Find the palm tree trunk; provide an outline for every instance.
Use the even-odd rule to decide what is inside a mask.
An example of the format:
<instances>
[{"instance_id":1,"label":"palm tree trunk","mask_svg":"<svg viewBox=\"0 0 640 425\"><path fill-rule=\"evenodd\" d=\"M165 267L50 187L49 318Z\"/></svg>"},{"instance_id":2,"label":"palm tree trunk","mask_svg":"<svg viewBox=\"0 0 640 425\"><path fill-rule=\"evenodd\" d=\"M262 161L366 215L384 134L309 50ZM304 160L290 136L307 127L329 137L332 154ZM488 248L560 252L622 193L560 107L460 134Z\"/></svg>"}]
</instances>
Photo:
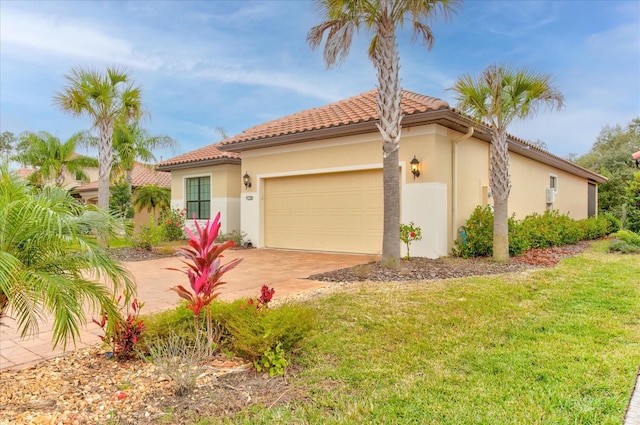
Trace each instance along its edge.
<instances>
[{"instance_id":1,"label":"palm tree trunk","mask_svg":"<svg viewBox=\"0 0 640 425\"><path fill-rule=\"evenodd\" d=\"M383 264L388 267L397 267L400 259L400 212L399 157L398 153L401 130L402 113L401 108L401 93L399 83L399 57L393 20L390 16L391 6L390 1L381 1L382 15L377 28L378 43L376 49L374 60L377 69L378 87L378 104L380 121L377 125L382 137L383 147L383 179L384 201L384 218L382 260Z\"/></svg>"},{"instance_id":2,"label":"palm tree trunk","mask_svg":"<svg viewBox=\"0 0 640 425\"><path fill-rule=\"evenodd\" d=\"M491 146L491 164L490 183L494 204L493 252L493 259L500 262L509 262L508 222L508 200L511 187L509 167L509 157L508 146L505 131L494 130Z\"/></svg>"},{"instance_id":3,"label":"palm tree trunk","mask_svg":"<svg viewBox=\"0 0 640 425\"><path fill-rule=\"evenodd\" d=\"M113 129L109 122L103 122L99 124L99 135L100 139L98 147L99 164L98 177L98 207L108 212L109 205L110 189L110 177L112 165L112 133ZM107 235L98 235L98 239L101 246L108 248L109 240Z\"/></svg>"}]
</instances>

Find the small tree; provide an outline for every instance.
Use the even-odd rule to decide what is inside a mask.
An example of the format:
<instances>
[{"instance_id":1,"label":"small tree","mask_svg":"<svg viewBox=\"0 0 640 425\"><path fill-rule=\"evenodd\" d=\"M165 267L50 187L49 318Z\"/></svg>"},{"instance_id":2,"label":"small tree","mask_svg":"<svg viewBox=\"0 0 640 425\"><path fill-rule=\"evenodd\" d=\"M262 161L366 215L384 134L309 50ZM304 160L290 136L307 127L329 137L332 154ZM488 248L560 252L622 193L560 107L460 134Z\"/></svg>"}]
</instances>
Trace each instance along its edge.
<instances>
[{"instance_id":1,"label":"small tree","mask_svg":"<svg viewBox=\"0 0 640 425\"><path fill-rule=\"evenodd\" d=\"M400 240L406 245L407 253L405 259L410 260L410 244L414 241L418 241L422 239L421 231L420 227L415 226L414 222L410 222L409 224L400 224Z\"/></svg>"},{"instance_id":2,"label":"small tree","mask_svg":"<svg viewBox=\"0 0 640 425\"><path fill-rule=\"evenodd\" d=\"M181 285L170 288L188 302L187 307L194 312L196 335L200 330L199 320L202 309L209 305L219 295L218 288L225 283L221 279L224 274L238 265L242 259L234 259L224 265L221 264L222 252L236 244L231 240L221 243L216 243L221 225L219 212L213 221L207 221L202 228L195 219L197 236L186 226L185 231L189 237L189 248L181 248L176 251L187 259L182 261L188 266L186 271L170 268L169 269L183 272L187 275L191 286L191 292ZM212 349L214 340L211 310L207 308L206 315L208 350Z\"/></svg>"},{"instance_id":3,"label":"small tree","mask_svg":"<svg viewBox=\"0 0 640 425\"><path fill-rule=\"evenodd\" d=\"M170 189L156 185L144 185L137 188L134 193L133 205L140 210L145 209L149 212L153 211L154 218L156 213L156 208L164 209L169 207L170 201Z\"/></svg>"},{"instance_id":4,"label":"small tree","mask_svg":"<svg viewBox=\"0 0 640 425\"><path fill-rule=\"evenodd\" d=\"M131 200L131 194L128 183L125 180L111 187L112 188L110 196L109 208L111 212L128 219L133 218L134 212Z\"/></svg>"}]
</instances>

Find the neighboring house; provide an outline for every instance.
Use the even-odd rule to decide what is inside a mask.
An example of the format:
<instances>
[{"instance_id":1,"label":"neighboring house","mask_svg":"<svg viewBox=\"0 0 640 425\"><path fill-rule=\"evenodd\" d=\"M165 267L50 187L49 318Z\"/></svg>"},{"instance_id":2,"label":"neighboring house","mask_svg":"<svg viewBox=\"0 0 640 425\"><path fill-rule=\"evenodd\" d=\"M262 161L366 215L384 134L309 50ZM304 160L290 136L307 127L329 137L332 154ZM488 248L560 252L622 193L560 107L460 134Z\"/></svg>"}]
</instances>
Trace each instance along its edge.
<instances>
[{"instance_id":1,"label":"neighboring house","mask_svg":"<svg viewBox=\"0 0 640 425\"><path fill-rule=\"evenodd\" d=\"M154 170L153 166L137 163L135 163L132 173L132 187L134 191L138 187L145 185L154 184L162 187L171 188L171 177L170 173L163 172ZM98 194L98 182L96 176L94 181L74 187L72 193L78 196L86 203L93 204L97 204ZM153 211L149 212L145 209L141 210L136 209L133 221L137 227L148 223Z\"/></svg>"},{"instance_id":2,"label":"neighboring house","mask_svg":"<svg viewBox=\"0 0 640 425\"><path fill-rule=\"evenodd\" d=\"M78 186L82 185L84 183L77 176L65 170L64 175L64 179L62 187L68 190L71 190ZM35 170L34 168L19 168L16 172L21 179L27 180ZM91 181L98 179L98 170L99 169L95 168L88 167L83 170L88 176ZM55 181L49 181L48 184L55 184Z\"/></svg>"},{"instance_id":3,"label":"neighboring house","mask_svg":"<svg viewBox=\"0 0 640 425\"><path fill-rule=\"evenodd\" d=\"M378 118L376 99L377 91L373 90L329 105L304 111L256 126L221 142L162 162L158 169L172 172L172 200L174 206L185 207L184 188L191 184L189 179L202 175L210 176L211 192L204 196L224 198L227 204L240 196L240 227L255 247L379 254L382 246L383 215L382 164L381 137L376 126ZM459 230L477 205L491 205L489 185L489 148L491 138L487 127L477 123L453 109L443 100L403 90L402 101L403 119L399 158L401 205L401 222L406 223L412 221L422 228L423 239L412 244L412 255L434 258L449 254ZM512 186L508 210L518 218L554 208L578 220L595 214L597 210L597 185L606 181L604 177L545 151L523 140L509 136ZM227 164L234 158L234 172L215 173L216 164ZM242 153L242 171L250 180L250 185L245 186L235 153ZM227 209L226 221L234 222L233 209ZM212 201L210 214L221 209Z\"/></svg>"}]
</instances>

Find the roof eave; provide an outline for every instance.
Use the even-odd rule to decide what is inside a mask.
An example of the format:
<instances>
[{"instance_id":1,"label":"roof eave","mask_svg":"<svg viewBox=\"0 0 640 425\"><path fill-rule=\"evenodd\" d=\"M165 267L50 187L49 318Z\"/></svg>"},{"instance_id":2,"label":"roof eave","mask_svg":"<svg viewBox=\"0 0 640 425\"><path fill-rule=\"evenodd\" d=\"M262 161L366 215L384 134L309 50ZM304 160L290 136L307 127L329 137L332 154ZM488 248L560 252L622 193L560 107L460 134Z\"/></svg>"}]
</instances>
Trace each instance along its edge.
<instances>
[{"instance_id":1,"label":"roof eave","mask_svg":"<svg viewBox=\"0 0 640 425\"><path fill-rule=\"evenodd\" d=\"M228 164L237 165L241 164L241 158L232 158L226 157L224 158L218 158L203 160L194 160L186 162L182 162L175 164L160 165L156 167L156 171L168 171L181 169L188 168L208 166Z\"/></svg>"},{"instance_id":2,"label":"roof eave","mask_svg":"<svg viewBox=\"0 0 640 425\"><path fill-rule=\"evenodd\" d=\"M376 120L369 121L278 136L237 142L225 145L220 145L217 149L225 151L240 152L268 147L281 146L297 143L367 133L377 130L376 125ZM491 143L491 130L487 125L479 123L467 116L448 108L444 107L438 110L425 111L403 116L402 127L408 127L435 123L462 133L466 133L470 126L474 127L474 137L487 142ZM510 136L508 140L510 151L526 157L598 183L604 183L609 179L605 177L545 151L534 148Z\"/></svg>"}]
</instances>

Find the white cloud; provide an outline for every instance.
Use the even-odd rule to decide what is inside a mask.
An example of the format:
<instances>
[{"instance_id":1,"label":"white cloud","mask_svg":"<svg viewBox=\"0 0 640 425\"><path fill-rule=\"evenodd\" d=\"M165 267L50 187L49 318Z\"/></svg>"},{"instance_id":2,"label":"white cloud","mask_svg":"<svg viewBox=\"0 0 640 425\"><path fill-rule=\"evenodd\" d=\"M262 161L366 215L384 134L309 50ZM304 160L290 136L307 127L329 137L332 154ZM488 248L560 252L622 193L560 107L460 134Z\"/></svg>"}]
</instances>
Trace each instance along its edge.
<instances>
[{"instance_id":1,"label":"white cloud","mask_svg":"<svg viewBox=\"0 0 640 425\"><path fill-rule=\"evenodd\" d=\"M45 54L106 63L118 63L137 68L148 69L155 69L158 65L158 61L153 58L145 58L135 51L134 46L125 40L107 35L93 28L93 24L89 22L74 21L55 17L24 13L19 11L8 9L3 9L1 24L1 29L3 48L12 47L19 47L14 52L25 49L34 50L40 55ZM33 60L42 60L37 56L32 54Z\"/></svg>"}]
</instances>

